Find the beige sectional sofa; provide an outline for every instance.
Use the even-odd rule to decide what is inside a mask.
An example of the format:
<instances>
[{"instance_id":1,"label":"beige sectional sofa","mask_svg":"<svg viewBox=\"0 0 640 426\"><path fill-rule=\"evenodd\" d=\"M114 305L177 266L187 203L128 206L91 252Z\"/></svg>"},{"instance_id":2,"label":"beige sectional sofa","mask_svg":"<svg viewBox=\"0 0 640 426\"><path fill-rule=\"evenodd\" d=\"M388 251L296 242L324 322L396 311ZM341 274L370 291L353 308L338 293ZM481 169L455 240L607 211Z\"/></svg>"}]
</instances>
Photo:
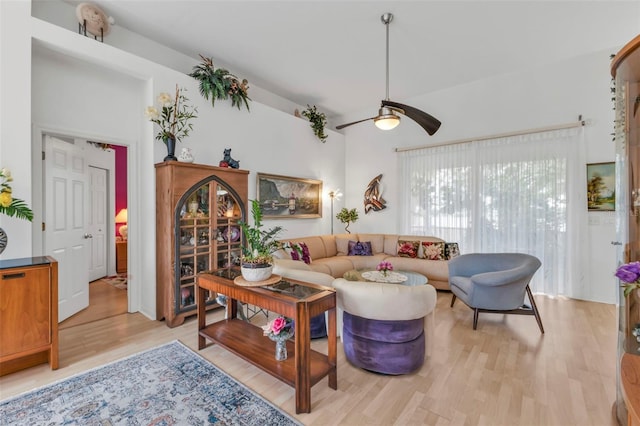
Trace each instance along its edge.
<instances>
[{"instance_id":1,"label":"beige sectional sofa","mask_svg":"<svg viewBox=\"0 0 640 426\"><path fill-rule=\"evenodd\" d=\"M382 260L390 262L396 270L412 271L425 275L428 279L428 283L441 290L449 290L448 277L448 260L433 260L421 258L402 257L398 255L398 249L399 241L420 242L419 247L420 252L418 256L422 254L422 242L444 243L445 241L436 237L420 236L408 236L392 234L339 234L335 235L322 235L288 239L282 240L283 243L291 243L296 244L305 243L308 248L311 260L309 264L296 260L291 260L290 253L283 248L274 254L276 264L284 268L310 270L327 274L335 278L342 278L345 272L356 269L369 269L374 270ZM349 256L349 241L371 242L372 256Z\"/></svg>"}]
</instances>

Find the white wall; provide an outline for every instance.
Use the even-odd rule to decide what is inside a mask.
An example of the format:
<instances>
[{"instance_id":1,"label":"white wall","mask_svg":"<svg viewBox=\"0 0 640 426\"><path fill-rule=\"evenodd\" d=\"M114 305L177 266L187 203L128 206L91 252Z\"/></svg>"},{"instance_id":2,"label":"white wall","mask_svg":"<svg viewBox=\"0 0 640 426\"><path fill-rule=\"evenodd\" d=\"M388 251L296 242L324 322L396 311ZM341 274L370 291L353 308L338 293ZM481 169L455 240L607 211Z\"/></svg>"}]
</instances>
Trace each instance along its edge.
<instances>
[{"instance_id":1,"label":"white wall","mask_svg":"<svg viewBox=\"0 0 640 426\"><path fill-rule=\"evenodd\" d=\"M29 102L30 95L24 102L30 107L17 120L13 113L4 108L0 113L3 125L0 142L0 153L20 170L19 176L26 175L25 199L41 190L37 181L29 192L30 176L41 176L40 163L30 151L31 119L38 130L48 130L129 146L129 235L132 308L155 319L155 180L154 163L160 162L166 154L165 145L154 140L157 129L143 115L144 106L152 104L160 91L172 92L177 84L186 88L189 97L199 110L192 134L177 148L191 147L198 163L217 165L225 148L232 148L232 156L240 162L241 168L250 170L249 198L255 197L256 173L261 172L324 180L325 188L344 186L344 136L329 130L329 139L324 144L316 139L307 121L255 101L250 104L251 111L233 109L229 102L216 102L215 108L199 96L196 81L183 73L116 48L79 35L75 32L29 16L30 12L24 1L11 7L0 1L3 36L6 20L23 24L11 34L12 44L3 37L1 74L15 74L16 78L9 82L19 89L22 98L32 90L30 74L33 69L33 107ZM268 226L280 224L287 228L284 237L330 232L329 203L323 206L323 219L272 221ZM15 53L16 62L5 61L3 57L17 47L22 49L26 43L28 55ZM23 256L29 256L40 250L26 241L20 249ZM14 140L26 141L24 153L11 145ZM10 223L4 227L11 236L20 226ZM41 207L42 200L34 198L31 203L35 211ZM4 87L9 85L3 78L2 103L8 101ZM7 250L1 258L13 258L15 253ZM35 48L32 65L31 51L32 37ZM7 129L12 131L12 140L5 136ZM180 54L173 52L178 61L184 60ZM40 142L34 139L34 153ZM29 125L18 126L22 120ZM11 126L4 125L14 118ZM147 49L154 48L146 42Z\"/></svg>"},{"instance_id":2,"label":"white wall","mask_svg":"<svg viewBox=\"0 0 640 426\"><path fill-rule=\"evenodd\" d=\"M403 118L401 125L392 131L384 132L376 130L371 122L351 127L346 131L348 167L346 171L347 190L345 194L347 207L358 207L361 219L349 228L359 232L399 232L399 184L398 155L393 152L394 148L426 145L466 138L573 122L581 115L590 122L584 129L588 162L603 162L614 161L614 146L612 139L614 113L610 99L610 54L619 51L619 46L610 49L552 64L537 67L524 72L498 76L404 101L433 115L442 121L442 128L431 138L417 125L408 118ZM610 244L615 238L614 213L590 213L591 224L584 231L584 243L590 247L590 258L585 262L587 286L583 294L584 299L612 303L616 301L616 285L613 276L615 269L615 247ZM383 173L382 182L386 189L384 193L388 208L381 212L362 214L362 195L369 181L379 173ZM367 115L344 117L344 123Z\"/></svg>"},{"instance_id":3,"label":"white wall","mask_svg":"<svg viewBox=\"0 0 640 426\"><path fill-rule=\"evenodd\" d=\"M116 79L135 92L130 105L121 105L116 96L106 96L102 107L84 103L83 118L95 108L98 113L85 121L61 110L55 100L33 94L33 113L39 118L55 113L57 123L76 129L87 129L84 123L95 123L93 131L106 140L113 138L130 145L129 177L134 194L131 208L130 241L135 277L142 281L140 309L151 317L155 311L155 222L148 219L155 205L153 164L165 157L164 145L154 141L155 129L135 111L151 103L159 91L169 91L178 83L188 88L191 99L199 104L200 113L192 136L182 146L192 147L198 163L216 164L221 158L223 149L229 146L243 169L250 169L250 197L255 196L255 172L262 172L323 179L326 191L340 186L345 196L334 207L358 207L362 218L350 227L355 232L398 232L398 177L396 147L412 146L574 121L579 113L592 122L585 130L589 162L613 161L613 147L610 136L613 116L609 99L609 54L617 51L618 47L520 73L501 76L403 101L432 113L443 121L443 128L433 137L429 137L416 124L405 118L402 125L391 132L379 132L369 122L350 127L344 136L330 131L326 145L314 138L306 122L283 112L289 108L282 99L263 91L256 90L265 101L251 103L251 114L219 102L214 110L198 97L195 82L184 74L189 59L147 40L136 40L132 34L112 33L112 41L123 44L118 48L79 36L66 11L71 6L58 2L34 2L34 15L64 16L64 29L32 17L29 1L0 2L0 89L1 95L0 163L13 169L16 180L13 191L37 207L32 181L38 178L38 163L27 141L31 140L31 43L53 52L59 63L48 65L72 68L65 87L78 93L68 94L66 100L81 100L89 88L111 93L108 78L120 74ZM615 291L611 273L615 268L614 251L610 244L615 235L607 213L589 213L603 220L585 230L585 241L592 248L588 275L590 279L585 298L613 303ZM329 200L325 198L322 219L273 221L287 228L285 238L329 232ZM379 173L383 173L382 185L388 209L364 216L361 196L368 182ZM22 238L7 249L2 258L29 256L36 250L28 239ZM34 229L24 222L0 217L0 225L11 234L30 235ZM335 121L344 122L372 115L371 110ZM56 90L39 86L41 79L33 81L38 90ZM36 72L43 58L35 53ZM103 108L113 110L111 118L104 114ZM119 107L131 113L124 118ZM56 13L41 11L53 6ZM64 56L90 64L82 65ZM105 123L121 121L112 127Z\"/></svg>"}]
</instances>

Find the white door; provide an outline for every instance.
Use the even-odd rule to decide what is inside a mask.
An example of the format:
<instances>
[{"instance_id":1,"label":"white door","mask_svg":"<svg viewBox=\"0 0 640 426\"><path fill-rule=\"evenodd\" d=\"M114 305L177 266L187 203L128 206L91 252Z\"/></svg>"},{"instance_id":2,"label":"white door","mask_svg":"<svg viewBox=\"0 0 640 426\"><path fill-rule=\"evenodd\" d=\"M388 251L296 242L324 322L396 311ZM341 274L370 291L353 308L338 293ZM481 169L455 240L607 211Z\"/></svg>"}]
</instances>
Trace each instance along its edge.
<instances>
[{"instance_id":1,"label":"white door","mask_svg":"<svg viewBox=\"0 0 640 426\"><path fill-rule=\"evenodd\" d=\"M107 235L106 230L108 229L107 212L107 178L108 174L107 170L91 166L89 166L89 212L88 217L89 221L87 231L92 237L88 239L89 245L88 268L89 282L107 276Z\"/></svg>"},{"instance_id":2,"label":"white door","mask_svg":"<svg viewBox=\"0 0 640 426\"><path fill-rule=\"evenodd\" d=\"M58 262L59 321L62 321L88 306L89 300L87 258L89 235L86 229L88 207L87 196L88 190L87 167L82 148L54 137L45 136L44 180L45 184L45 228L44 237L46 254L53 256Z\"/></svg>"}]
</instances>

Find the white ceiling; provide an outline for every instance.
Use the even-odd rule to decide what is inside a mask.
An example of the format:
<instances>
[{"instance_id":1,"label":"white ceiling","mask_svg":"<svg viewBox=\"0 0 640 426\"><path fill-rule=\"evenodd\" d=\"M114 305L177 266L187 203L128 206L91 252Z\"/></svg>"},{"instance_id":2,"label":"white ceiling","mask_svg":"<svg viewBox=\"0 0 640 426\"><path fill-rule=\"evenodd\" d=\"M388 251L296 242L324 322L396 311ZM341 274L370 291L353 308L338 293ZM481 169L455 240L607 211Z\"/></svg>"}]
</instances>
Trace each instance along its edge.
<instances>
[{"instance_id":1,"label":"white ceiling","mask_svg":"<svg viewBox=\"0 0 640 426\"><path fill-rule=\"evenodd\" d=\"M596 51L619 47L635 36L640 28L640 1L401 1L266 1L225 1L211 0L155 1L99 0L94 2L115 19L115 24L136 32L195 58L202 54L226 64L234 75L301 105L314 104L330 117L369 109L374 116L385 93L385 29L379 17L385 12L393 12L394 19L390 26L390 99L403 103L409 98L502 73L507 73Z\"/></svg>"}]
</instances>

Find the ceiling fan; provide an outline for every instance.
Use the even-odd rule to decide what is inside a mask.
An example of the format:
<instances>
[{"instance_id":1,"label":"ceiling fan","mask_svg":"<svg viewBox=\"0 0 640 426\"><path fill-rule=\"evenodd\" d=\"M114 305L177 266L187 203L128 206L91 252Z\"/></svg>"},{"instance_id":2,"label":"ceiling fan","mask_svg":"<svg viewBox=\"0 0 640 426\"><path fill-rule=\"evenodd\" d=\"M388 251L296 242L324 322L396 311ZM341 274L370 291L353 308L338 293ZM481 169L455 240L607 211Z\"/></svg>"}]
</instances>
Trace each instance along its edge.
<instances>
[{"instance_id":1,"label":"ceiling fan","mask_svg":"<svg viewBox=\"0 0 640 426\"><path fill-rule=\"evenodd\" d=\"M389 130L394 128L400 123L400 118L396 113L403 114L418 123L431 136L439 129L441 122L432 116L414 107L391 101L389 98L389 25L393 18L393 14L387 12L381 16L381 21L386 25L386 98L381 101L381 106L377 116L356 121L336 126L336 129L340 130L348 126L370 120L374 120L375 126L383 130Z\"/></svg>"}]
</instances>

